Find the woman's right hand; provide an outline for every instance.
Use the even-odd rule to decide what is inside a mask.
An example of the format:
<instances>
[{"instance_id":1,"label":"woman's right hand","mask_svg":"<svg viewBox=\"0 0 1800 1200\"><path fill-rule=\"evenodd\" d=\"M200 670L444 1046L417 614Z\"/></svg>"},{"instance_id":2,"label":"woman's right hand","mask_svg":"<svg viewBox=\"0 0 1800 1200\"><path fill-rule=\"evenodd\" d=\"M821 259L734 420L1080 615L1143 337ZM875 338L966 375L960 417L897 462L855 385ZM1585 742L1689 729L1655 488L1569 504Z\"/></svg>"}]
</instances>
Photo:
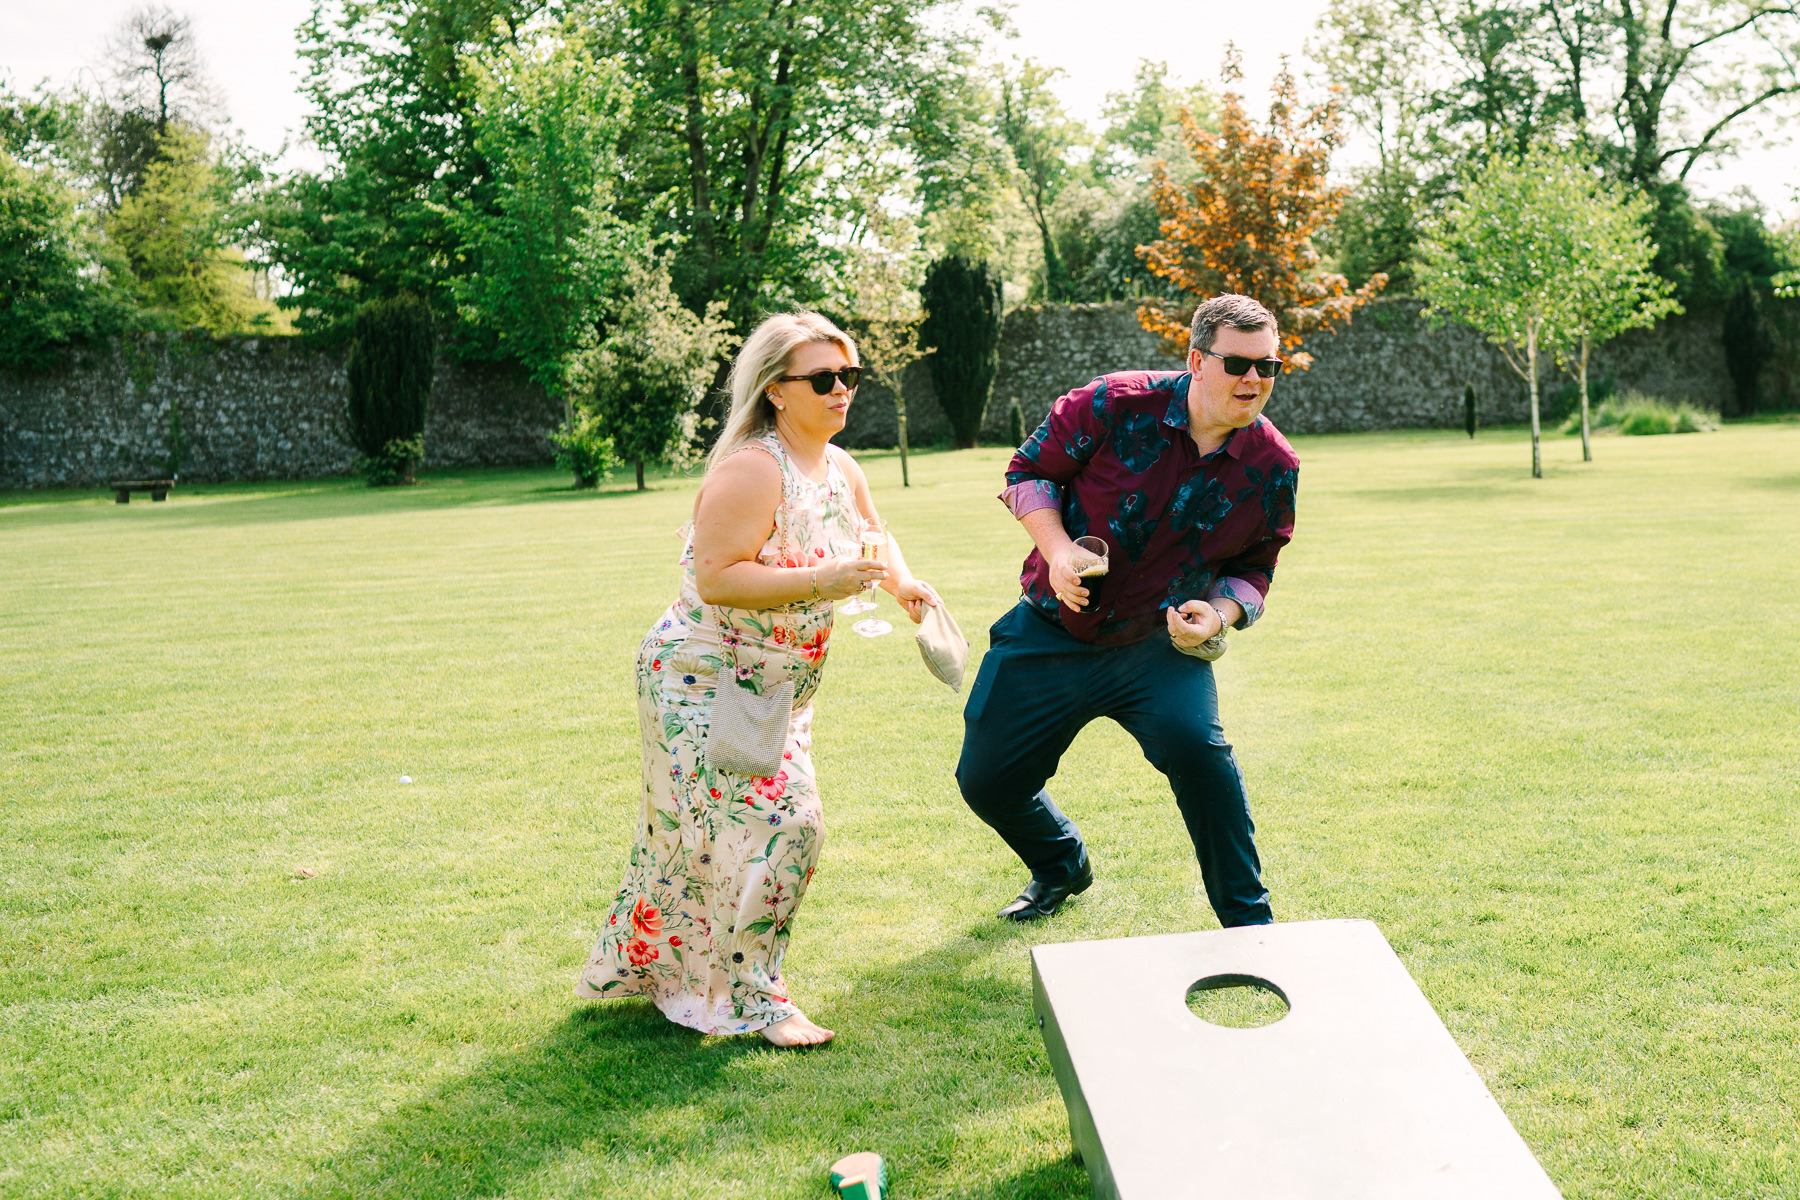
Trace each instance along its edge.
<instances>
[{"instance_id":1,"label":"woman's right hand","mask_svg":"<svg viewBox=\"0 0 1800 1200\"><path fill-rule=\"evenodd\" d=\"M819 592L823 597L833 600L848 599L867 587L878 584L887 577L887 568L878 560L845 557L824 559L816 568L816 579Z\"/></svg>"}]
</instances>

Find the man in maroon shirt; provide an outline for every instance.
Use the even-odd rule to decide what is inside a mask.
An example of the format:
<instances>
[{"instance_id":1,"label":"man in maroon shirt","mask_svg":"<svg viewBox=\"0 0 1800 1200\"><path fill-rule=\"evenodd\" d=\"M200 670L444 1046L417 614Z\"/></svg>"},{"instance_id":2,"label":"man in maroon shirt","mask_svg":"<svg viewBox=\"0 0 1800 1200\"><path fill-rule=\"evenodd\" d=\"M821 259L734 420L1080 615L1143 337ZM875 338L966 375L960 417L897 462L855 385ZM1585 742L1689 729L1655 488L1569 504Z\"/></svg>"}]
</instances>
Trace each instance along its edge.
<instances>
[{"instance_id":1,"label":"man in maroon shirt","mask_svg":"<svg viewBox=\"0 0 1800 1200\"><path fill-rule=\"evenodd\" d=\"M1262 411L1281 367L1277 319L1248 296L1224 295L1204 302L1194 313L1186 372L1124 372L1105 376L1056 400L1046 420L1011 460L1002 497L1037 545L1024 564L1021 602L990 628L991 643L965 707L965 739L956 777L966 803L1004 839L1031 871L1031 883L998 915L1020 921L1048 915L1094 880L1085 844L1044 788L1076 734L1093 719L1110 716L1136 738L1149 761L1168 778L1197 854L1210 902L1223 927L1271 921L1241 772L1220 725L1211 661L1223 653L1227 629L1249 627L1261 614L1280 550L1292 537L1298 459ZM1086 587L1069 565L1074 538L1092 535L1109 544L1109 571Z\"/></svg>"}]
</instances>

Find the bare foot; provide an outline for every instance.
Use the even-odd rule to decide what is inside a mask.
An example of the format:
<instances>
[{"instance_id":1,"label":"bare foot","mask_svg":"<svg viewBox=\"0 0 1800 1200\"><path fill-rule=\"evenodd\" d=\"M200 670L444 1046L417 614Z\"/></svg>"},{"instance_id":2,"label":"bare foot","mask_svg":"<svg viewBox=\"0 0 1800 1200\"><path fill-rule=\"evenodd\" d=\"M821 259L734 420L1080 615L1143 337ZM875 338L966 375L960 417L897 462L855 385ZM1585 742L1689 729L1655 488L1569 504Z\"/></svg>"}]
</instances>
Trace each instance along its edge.
<instances>
[{"instance_id":1,"label":"bare foot","mask_svg":"<svg viewBox=\"0 0 1800 1200\"><path fill-rule=\"evenodd\" d=\"M834 1031L821 1027L801 1013L797 1013L760 1030L763 1037L776 1046L787 1047L807 1046L824 1044L835 1037Z\"/></svg>"}]
</instances>

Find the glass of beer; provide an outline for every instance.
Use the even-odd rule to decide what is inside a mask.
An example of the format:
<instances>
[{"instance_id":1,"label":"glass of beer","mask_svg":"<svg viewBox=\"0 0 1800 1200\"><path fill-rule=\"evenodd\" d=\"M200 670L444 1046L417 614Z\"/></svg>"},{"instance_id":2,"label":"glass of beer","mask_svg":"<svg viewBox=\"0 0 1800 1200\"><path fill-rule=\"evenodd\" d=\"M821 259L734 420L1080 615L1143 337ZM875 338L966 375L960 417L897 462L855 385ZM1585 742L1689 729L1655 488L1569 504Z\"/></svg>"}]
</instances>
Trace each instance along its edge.
<instances>
[{"instance_id":1,"label":"glass of beer","mask_svg":"<svg viewBox=\"0 0 1800 1200\"><path fill-rule=\"evenodd\" d=\"M1109 549L1106 543L1098 537L1084 536L1074 540L1074 546L1069 561L1070 568L1079 578L1080 585L1088 591L1090 603L1109 569Z\"/></svg>"}]
</instances>

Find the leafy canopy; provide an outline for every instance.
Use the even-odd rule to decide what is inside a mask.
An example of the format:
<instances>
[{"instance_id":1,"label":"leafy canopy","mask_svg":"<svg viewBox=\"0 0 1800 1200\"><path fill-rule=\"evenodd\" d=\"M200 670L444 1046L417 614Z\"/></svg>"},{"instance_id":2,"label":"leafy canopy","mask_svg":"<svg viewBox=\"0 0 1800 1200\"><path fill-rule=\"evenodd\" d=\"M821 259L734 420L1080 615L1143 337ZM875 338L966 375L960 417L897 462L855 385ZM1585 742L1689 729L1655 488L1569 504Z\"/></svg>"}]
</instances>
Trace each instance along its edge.
<instances>
[{"instance_id":1,"label":"leafy canopy","mask_svg":"<svg viewBox=\"0 0 1800 1200\"><path fill-rule=\"evenodd\" d=\"M1178 185L1163 164L1157 166L1153 188L1161 216L1161 238L1139 249L1151 271L1174 284L1189 299L1186 305L1151 299L1138 308L1141 324L1174 345L1185 345L1193 304L1220 293L1238 293L1256 298L1280 318L1283 352L1296 365L1308 367L1313 359L1300 348L1308 337L1344 324L1385 285L1386 277L1379 275L1353 294L1343 276L1322 271L1313 238L1339 211L1344 190L1327 182L1330 154L1338 143L1336 107L1329 104L1301 113L1293 79L1284 69L1274 80L1267 126L1259 129L1246 114L1238 93L1228 90L1220 101L1218 134L1206 131L1189 114L1183 128L1197 171L1190 184ZM1223 75L1228 84L1242 78L1238 53L1228 49Z\"/></svg>"},{"instance_id":2,"label":"leafy canopy","mask_svg":"<svg viewBox=\"0 0 1800 1200\"><path fill-rule=\"evenodd\" d=\"M200 326L217 335L268 326L272 305L256 296L243 254L233 246L231 179L212 164L206 135L182 126L171 124L136 191L126 196L107 223L108 231L130 265L134 291L147 317L153 322L181 327Z\"/></svg>"},{"instance_id":3,"label":"leafy canopy","mask_svg":"<svg viewBox=\"0 0 1800 1200\"><path fill-rule=\"evenodd\" d=\"M488 205L464 196L453 212L452 228L461 236L460 258L469 268L452 279L452 291L467 318L487 329L500 349L515 355L550 396L561 398L581 390L604 312L624 273L623 257L636 242L613 214L614 183L620 172L615 147L623 128L630 90L616 63L593 58L579 29L563 28L533 44L509 44L486 56L466 59L463 69L474 90L475 148L488 163L497 191Z\"/></svg>"},{"instance_id":4,"label":"leafy canopy","mask_svg":"<svg viewBox=\"0 0 1800 1200\"><path fill-rule=\"evenodd\" d=\"M1520 358L1567 335L1578 324L1576 294L1586 298L1590 320L1600 320L1589 285L1605 276L1595 246L1584 246L1599 185L1592 173L1567 151L1540 144L1521 157L1497 156L1477 173L1419 244L1415 271L1429 316L1445 317L1472 326L1501 348L1522 378L1535 379L1534 364Z\"/></svg>"},{"instance_id":5,"label":"leafy canopy","mask_svg":"<svg viewBox=\"0 0 1800 1200\"><path fill-rule=\"evenodd\" d=\"M95 340L122 329L129 315L128 301L115 283L121 264L110 258L100 236L77 208L77 194L48 168L33 169L0 148L0 369L18 372L42 370L56 364L66 346Z\"/></svg>"}]
</instances>

